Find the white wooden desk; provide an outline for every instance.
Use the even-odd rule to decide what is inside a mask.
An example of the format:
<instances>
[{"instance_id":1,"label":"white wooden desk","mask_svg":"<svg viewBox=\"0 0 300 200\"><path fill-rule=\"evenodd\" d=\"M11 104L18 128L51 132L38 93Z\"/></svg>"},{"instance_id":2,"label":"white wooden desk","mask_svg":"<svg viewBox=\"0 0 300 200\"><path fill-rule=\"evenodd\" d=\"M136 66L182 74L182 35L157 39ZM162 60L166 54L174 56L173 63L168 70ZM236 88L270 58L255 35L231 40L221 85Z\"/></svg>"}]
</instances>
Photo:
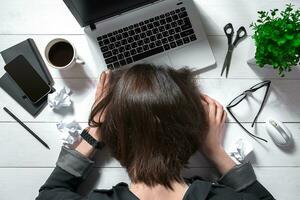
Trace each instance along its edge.
<instances>
[{"instance_id":1,"label":"white wooden desk","mask_svg":"<svg viewBox=\"0 0 300 200\"><path fill-rule=\"evenodd\" d=\"M37 196L39 187L43 184L53 169L61 146L60 135L55 124L64 118L74 118L85 126L92 102L97 77L104 67L96 65L88 47L82 30L64 4L62 0L0 0L0 51L28 38L33 38L42 54L47 43L53 38L62 37L71 41L75 46L79 54L86 62L85 67L77 66L67 72L61 73L50 68L50 71L55 81L56 88L66 85L72 89L74 105L72 111L65 113L55 113L48 107L35 119L31 116L16 103L0 88L0 199L7 200L31 200ZM223 27L227 22L232 22L235 28L244 25L250 34L253 32L248 27L251 22L256 19L256 12L262 9L283 8L286 3L291 3L299 7L300 1L272 0L263 1L259 0L196 0L214 55L217 61L217 67L200 75L199 84L202 91L215 98L225 105L233 98L256 83L264 79L272 80L272 87L268 101L258 120L256 128L257 134L270 140L266 145L255 141L251 138L229 117L228 126L224 143L226 150L234 140L240 137L252 143L254 147L254 155L251 159L258 178L278 200L291 200L298 199L300 195L300 149L300 70L295 70L284 78L279 78L274 70L251 68L246 63L249 57L251 37L240 44L234 53L228 80L219 76L227 48L227 40L223 32ZM100 152L96 167L88 181L87 188L108 188L121 181L130 182L126 172L116 160L110 158L107 152ZM272 142L265 131L263 123L268 116L272 116L284 122L293 134L295 145L291 151L282 151ZM30 127L51 146L51 150L46 149L1 109L6 106L19 116ZM213 169L201 157L199 153L191 158L192 170L187 170L187 174L198 174L207 177ZM255 102L250 104L241 104L237 112L246 127L251 121L258 106ZM0 73L3 73L4 61L0 58ZM263 94L257 92L258 98Z\"/></svg>"}]
</instances>

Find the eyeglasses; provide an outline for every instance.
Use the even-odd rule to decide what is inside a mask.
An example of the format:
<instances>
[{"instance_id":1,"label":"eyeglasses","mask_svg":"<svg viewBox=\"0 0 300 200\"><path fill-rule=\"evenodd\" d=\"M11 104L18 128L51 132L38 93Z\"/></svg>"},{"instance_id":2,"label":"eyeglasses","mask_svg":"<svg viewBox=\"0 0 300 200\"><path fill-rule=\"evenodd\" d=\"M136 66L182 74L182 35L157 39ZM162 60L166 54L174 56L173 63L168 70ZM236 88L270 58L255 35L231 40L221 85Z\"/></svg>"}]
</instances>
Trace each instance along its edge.
<instances>
[{"instance_id":1,"label":"eyeglasses","mask_svg":"<svg viewBox=\"0 0 300 200\"><path fill-rule=\"evenodd\" d=\"M243 100L250 94L251 94L259 89L263 87L267 87L266 90L264 97L259 110L254 119L251 125L251 127L253 127L258 117L262 110L264 104L266 100L267 96L271 83L271 81L267 80L268 81L264 81L253 86L249 89L245 91L241 94L232 100L226 107L229 113L233 118L239 125L244 130L252 137L263 141L265 142L269 142L267 140L257 136L253 134L244 127L237 119L233 114L231 111L231 108L235 107L237 105Z\"/></svg>"}]
</instances>

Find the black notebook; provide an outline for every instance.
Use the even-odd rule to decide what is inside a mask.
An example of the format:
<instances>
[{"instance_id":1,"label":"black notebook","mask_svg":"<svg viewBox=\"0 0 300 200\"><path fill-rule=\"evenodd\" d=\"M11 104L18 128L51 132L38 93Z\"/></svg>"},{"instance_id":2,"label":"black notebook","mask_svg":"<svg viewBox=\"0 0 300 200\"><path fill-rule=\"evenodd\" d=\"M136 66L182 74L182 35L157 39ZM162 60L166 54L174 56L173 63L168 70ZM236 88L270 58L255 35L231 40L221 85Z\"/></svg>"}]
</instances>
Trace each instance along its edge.
<instances>
[{"instance_id":1,"label":"black notebook","mask_svg":"<svg viewBox=\"0 0 300 200\"><path fill-rule=\"evenodd\" d=\"M43 79L47 83L52 87L54 83L50 73L47 68L37 48L33 39L28 39L20 43L1 52L0 53L4 59L5 63L8 63L18 56L23 55L34 68L37 72ZM6 72L0 79L0 87L5 91L26 110L32 115L35 116L42 110L47 103L47 96L35 104L28 99L23 91Z\"/></svg>"}]
</instances>

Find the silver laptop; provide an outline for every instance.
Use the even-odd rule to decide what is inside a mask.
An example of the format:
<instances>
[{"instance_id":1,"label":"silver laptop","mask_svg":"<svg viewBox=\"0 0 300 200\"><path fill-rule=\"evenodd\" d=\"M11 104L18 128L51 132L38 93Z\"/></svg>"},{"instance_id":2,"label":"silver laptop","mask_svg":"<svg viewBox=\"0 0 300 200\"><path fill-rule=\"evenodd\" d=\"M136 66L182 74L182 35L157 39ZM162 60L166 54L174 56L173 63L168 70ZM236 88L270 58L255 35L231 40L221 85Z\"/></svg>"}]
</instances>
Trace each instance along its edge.
<instances>
[{"instance_id":1,"label":"silver laptop","mask_svg":"<svg viewBox=\"0 0 300 200\"><path fill-rule=\"evenodd\" d=\"M199 13L193 0L63 0L79 23L83 27L94 57L99 65L113 69L125 66L129 66L139 63L151 63L176 67L188 66L197 70L215 65L215 60L210 47L200 19Z\"/></svg>"}]
</instances>

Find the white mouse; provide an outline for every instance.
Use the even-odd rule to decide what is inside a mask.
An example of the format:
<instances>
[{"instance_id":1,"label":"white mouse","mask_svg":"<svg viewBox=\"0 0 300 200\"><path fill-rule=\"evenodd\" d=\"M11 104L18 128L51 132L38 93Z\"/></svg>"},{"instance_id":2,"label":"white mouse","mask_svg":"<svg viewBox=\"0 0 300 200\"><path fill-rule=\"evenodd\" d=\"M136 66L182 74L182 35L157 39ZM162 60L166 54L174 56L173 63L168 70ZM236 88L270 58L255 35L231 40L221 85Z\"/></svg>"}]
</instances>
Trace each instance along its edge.
<instances>
[{"instance_id":1,"label":"white mouse","mask_svg":"<svg viewBox=\"0 0 300 200\"><path fill-rule=\"evenodd\" d=\"M266 122L266 130L276 145L281 146L287 146L291 144L292 140L292 135L291 133L283 123L278 120L269 118Z\"/></svg>"}]
</instances>

